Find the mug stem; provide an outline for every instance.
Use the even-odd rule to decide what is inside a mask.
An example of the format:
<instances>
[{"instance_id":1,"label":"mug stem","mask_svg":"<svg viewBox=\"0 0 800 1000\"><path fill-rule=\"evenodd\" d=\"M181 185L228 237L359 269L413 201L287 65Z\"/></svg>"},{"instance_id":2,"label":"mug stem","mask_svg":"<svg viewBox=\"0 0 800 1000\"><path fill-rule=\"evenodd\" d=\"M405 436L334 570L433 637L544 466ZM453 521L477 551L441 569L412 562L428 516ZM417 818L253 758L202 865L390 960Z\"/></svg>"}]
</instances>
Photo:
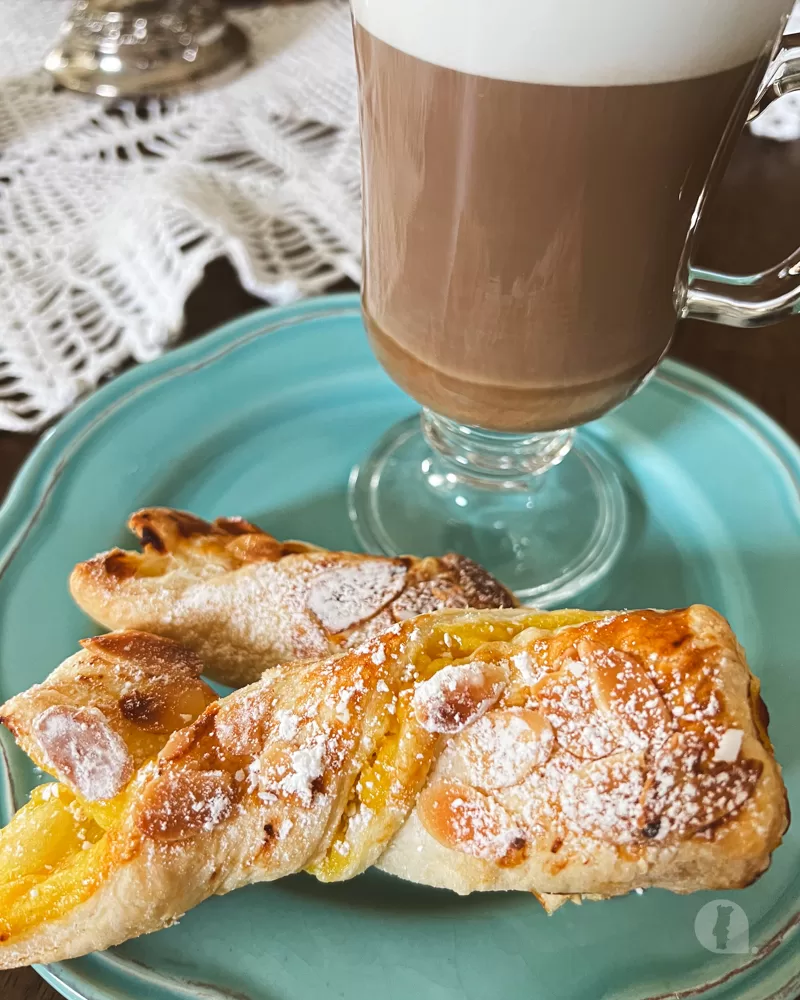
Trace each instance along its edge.
<instances>
[{"instance_id":1,"label":"mug stem","mask_svg":"<svg viewBox=\"0 0 800 1000\"><path fill-rule=\"evenodd\" d=\"M363 549L395 556L411 552L432 556L454 551L481 563L525 601L541 606L561 605L601 580L621 552L626 537L627 509L624 469L602 438L589 428L543 433L505 434L467 427L427 410L388 429L364 462L352 471L349 486L349 515Z\"/></svg>"},{"instance_id":2,"label":"mug stem","mask_svg":"<svg viewBox=\"0 0 800 1000\"><path fill-rule=\"evenodd\" d=\"M475 486L497 490L532 491L537 478L562 461L571 450L575 433L573 428L544 433L511 433L495 432L458 423L425 408L421 417L422 432L433 452L429 465L429 478L439 476L452 477ZM434 468L435 464L442 468L438 474Z\"/></svg>"}]
</instances>

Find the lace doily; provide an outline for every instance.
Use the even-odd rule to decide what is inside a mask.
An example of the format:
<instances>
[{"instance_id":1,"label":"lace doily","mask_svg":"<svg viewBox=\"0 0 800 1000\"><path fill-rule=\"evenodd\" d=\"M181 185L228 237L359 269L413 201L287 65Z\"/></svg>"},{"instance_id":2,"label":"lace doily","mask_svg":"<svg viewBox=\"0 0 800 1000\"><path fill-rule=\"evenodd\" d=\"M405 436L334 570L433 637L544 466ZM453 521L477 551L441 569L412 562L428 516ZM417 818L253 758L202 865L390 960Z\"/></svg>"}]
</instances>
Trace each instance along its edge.
<instances>
[{"instance_id":1,"label":"lace doily","mask_svg":"<svg viewBox=\"0 0 800 1000\"><path fill-rule=\"evenodd\" d=\"M774 139L780 141L792 141L800 139L800 94L795 93L783 96L764 112L750 127L754 134L766 138ZM788 21L786 29L787 33L800 32L800 0L796 0L794 10Z\"/></svg>"},{"instance_id":2,"label":"lace doily","mask_svg":"<svg viewBox=\"0 0 800 1000\"><path fill-rule=\"evenodd\" d=\"M130 357L142 362L160 354L181 329L185 301L211 259L227 254L247 290L273 303L319 292L343 276L359 278L359 163L354 70L349 12L343 0L271 6L234 13L251 36L255 67L236 81L212 90L139 106L125 102L112 106L53 89L50 77L37 69L70 5L60 0L37 0L35 17L29 0L1 0L0 35L5 41L0 89L0 429L35 430L68 407L105 374Z\"/></svg>"},{"instance_id":3,"label":"lace doily","mask_svg":"<svg viewBox=\"0 0 800 1000\"><path fill-rule=\"evenodd\" d=\"M235 81L201 93L136 105L124 102L109 106L64 92L55 93L50 78L38 67L69 7L65 0L16 0L1 0L0 37L4 40L0 87L0 429L36 431L128 358L144 361L159 355L181 330L185 300L212 259L227 254L247 290L273 303L319 292L343 276L359 279L359 163L354 71L348 7L345 0L324 0L235 11L233 15L251 35L255 67ZM800 101L787 97L758 122L758 132L780 138L800 137Z\"/></svg>"}]
</instances>

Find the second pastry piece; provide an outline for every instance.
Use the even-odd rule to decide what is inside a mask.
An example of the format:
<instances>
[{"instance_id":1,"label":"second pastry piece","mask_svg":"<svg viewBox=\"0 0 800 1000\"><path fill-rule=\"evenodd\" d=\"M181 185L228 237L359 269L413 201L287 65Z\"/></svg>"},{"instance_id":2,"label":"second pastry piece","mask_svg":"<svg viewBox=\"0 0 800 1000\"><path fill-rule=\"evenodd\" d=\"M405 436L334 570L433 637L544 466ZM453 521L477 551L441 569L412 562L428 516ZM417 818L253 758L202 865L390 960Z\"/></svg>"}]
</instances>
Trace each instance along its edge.
<instances>
[{"instance_id":1,"label":"second pastry piece","mask_svg":"<svg viewBox=\"0 0 800 1000\"><path fill-rule=\"evenodd\" d=\"M76 566L69 581L72 595L84 611L108 629L142 629L183 643L201 656L210 677L235 687L256 680L264 669L283 661L323 656L350 647L404 619L443 608L502 608L516 606L515 597L485 570L470 560L456 554L420 559L408 557L394 559L326 550L300 541L281 542L242 518L220 518L210 523L185 512L164 508L146 508L132 515L129 526L142 544L142 553L113 549Z\"/></svg>"}]
</instances>

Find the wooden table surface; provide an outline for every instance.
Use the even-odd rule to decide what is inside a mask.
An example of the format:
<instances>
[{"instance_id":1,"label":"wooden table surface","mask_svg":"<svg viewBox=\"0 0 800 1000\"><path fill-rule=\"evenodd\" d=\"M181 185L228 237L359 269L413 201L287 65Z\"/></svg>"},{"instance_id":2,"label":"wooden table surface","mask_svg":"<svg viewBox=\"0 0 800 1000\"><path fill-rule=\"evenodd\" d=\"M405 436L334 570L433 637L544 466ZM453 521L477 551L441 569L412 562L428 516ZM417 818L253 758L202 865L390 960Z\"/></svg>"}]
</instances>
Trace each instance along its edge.
<instances>
[{"instance_id":1,"label":"wooden table surface","mask_svg":"<svg viewBox=\"0 0 800 1000\"><path fill-rule=\"evenodd\" d=\"M748 136L743 136L723 185L704 217L696 263L737 272L758 271L788 255L800 240L800 144L775 144ZM755 331L740 331L691 321L680 325L671 354L719 377L759 404L800 441L800 393L796 390L800 369L800 316L775 326ZM187 304L185 339L198 337L223 322L262 305L241 289L230 266L224 261L214 262ZM0 999L5 1000L54 1000L58 995L29 969L0 973ZM0 495L4 494L17 469L36 442L34 435L16 435L0 433ZM345 282L337 290L352 288Z\"/></svg>"}]
</instances>

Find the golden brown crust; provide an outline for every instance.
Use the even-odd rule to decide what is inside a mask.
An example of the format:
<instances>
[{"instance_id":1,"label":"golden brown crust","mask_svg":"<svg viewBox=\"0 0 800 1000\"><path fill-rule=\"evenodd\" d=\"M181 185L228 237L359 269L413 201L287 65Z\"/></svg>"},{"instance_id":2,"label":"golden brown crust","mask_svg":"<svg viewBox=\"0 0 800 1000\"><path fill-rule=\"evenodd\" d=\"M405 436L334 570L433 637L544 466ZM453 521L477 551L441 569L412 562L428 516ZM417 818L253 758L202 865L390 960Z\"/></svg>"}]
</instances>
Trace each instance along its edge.
<instances>
[{"instance_id":1,"label":"golden brown crust","mask_svg":"<svg viewBox=\"0 0 800 1000\"><path fill-rule=\"evenodd\" d=\"M213 679L235 686L255 681L264 670L282 661L324 656L353 646L405 618L446 607L514 607L515 597L481 567L462 556L394 559L328 551L300 541L280 542L243 518L219 518L210 523L188 513L164 508L146 508L132 515L128 525L141 542L142 553L113 549L76 566L69 581L72 594L82 609L107 628L136 628L173 639L200 653Z\"/></svg>"},{"instance_id":2,"label":"golden brown crust","mask_svg":"<svg viewBox=\"0 0 800 1000\"><path fill-rule=\"evenodd\" d=\"M155 761L140 767L123 796L102 817L107 832L91 848L86 893L71 909L28 924L13 907L0 922L0 966L67 958L160 927L208 895L307 868L326 882L351 877L371 865L404 878L461 892L498 889L532 891L551 910L567 899L610 897L639 887L660 886L680 892L744 887L764 871L788 823L784 785L754 709L752 677L727 622L709 608L698 606L679 611L608 613L447 610L402 623L343 655L276 668L257 683L209 705L193 723L171 735ZM101 712L96 683L83 707Z\"/></svg>"}]
</instances>

